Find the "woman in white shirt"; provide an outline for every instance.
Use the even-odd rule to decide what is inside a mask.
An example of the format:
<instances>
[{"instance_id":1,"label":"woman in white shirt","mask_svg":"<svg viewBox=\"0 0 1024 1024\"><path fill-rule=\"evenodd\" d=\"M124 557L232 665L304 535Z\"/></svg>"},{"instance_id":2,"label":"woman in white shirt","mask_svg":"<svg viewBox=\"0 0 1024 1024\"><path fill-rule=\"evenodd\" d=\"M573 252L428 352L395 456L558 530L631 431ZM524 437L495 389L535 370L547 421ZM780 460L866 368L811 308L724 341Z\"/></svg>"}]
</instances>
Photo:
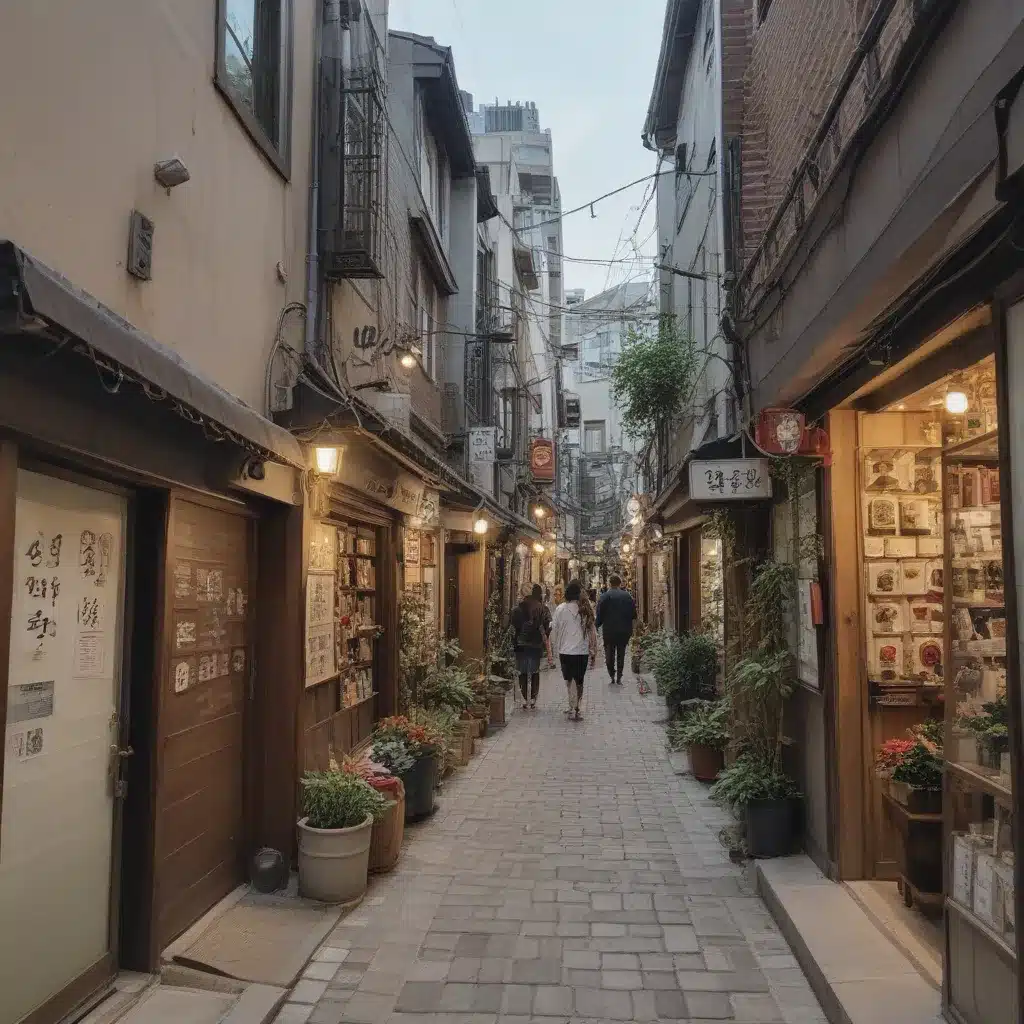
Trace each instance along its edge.
<instances>
[{"instance_id":1,"label":"woman in white shirt","mask_svg":"<svg viewBox=\"0 0 1024 1024\"><path fill-rule=\"evenodd\" d=\"M558 655L566 685L569 702L569 715L578 721L581 717L580 709L585 675L588 665L592 668L596 662L597 640L594 612L578 581L571 581L565 589L565 601L557 607L553 620L551 637L552 649Z\"/></svg>"}]
</instances>

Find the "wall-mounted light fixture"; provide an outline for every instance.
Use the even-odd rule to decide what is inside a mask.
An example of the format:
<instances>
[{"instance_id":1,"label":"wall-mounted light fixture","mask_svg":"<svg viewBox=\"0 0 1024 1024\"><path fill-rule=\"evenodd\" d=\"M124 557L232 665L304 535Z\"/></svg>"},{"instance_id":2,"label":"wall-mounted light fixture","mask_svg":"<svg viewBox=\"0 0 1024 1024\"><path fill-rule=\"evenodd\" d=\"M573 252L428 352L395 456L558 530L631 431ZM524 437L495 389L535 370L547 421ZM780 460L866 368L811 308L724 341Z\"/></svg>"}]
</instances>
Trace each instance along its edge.
<instances>
[{"instance_id":1,"label":"wall-mounted light fixture","mask_svg":"<svg viewBox=\"0 0 1024 1024\"><path fill-rule=\"evenodd\" d=\"M538 519L544 519L547 515L547 509L539 505L534 508L534 516Z\"/></svg>"},{"instance_id":2,"label":"wall-mounted light fixture","mask_svg":"<svg viewBox=\"0 0 1024 1024\"><path fill-rule=\"evenodd\" d=\"M631 552L632 548L631 544L628 542L624 542L621 547L622 554L627 555Z\"/></svg>"},{"instance_id":3,"label":"wall-mounted light fixture","mask_svg":"<svg viewBox=\"0 0 1024 1024\"><path fill-rule=\"evenodd\" d=\"M341 448L337 446L317 446L314 452L316 470L320 474L326 476L335 476L339 470L341 458Z\"/></svg>"},{"instance_id":4,"label":"wall-mounted light fixture","mask_svg":"<svg viewBox=\"0 0 1024 1024\"><path fill-rule=\"evenodd\" d=\"M416 357L410 352L404 352L400 358L399 361L402 366L407 369L412 369L416 363Z\"/></svg>"},{"instance_id":5,"label":"wall-mounted light fixture","mask_svg":"<svg viewBox=\"0 0 1024 1024\"><path fill-rule=\"evenodd\" d=\"M544 553L545 549L543 544L539 542L535 542L533 545L533 550L536 554L540 555Z\"/></svg>"},{"instance_id":6,"label":"wall-mounted light fixture","mask_svg":"<svg viewBox=\"0 0 1024 1024\"><path fill-rule=\"evenodd\" d=\"M489 523L486 517L481 515L476 518L473 524L473 532L478 535L483 535L487 533L489 528Z\"/></svg>"},{"instance_id":7,"label":"wall-mounted light fixture","mask_svg":"<svg viewBox=\"0 0 1024 1024\"><path fill-rule=\"evenodd\" d=\"M160 185L169 191L173 188L185 183L190 180L190 174L180 157L174 156L154 164L154 177Z\"/></svg>"}]
</instances>

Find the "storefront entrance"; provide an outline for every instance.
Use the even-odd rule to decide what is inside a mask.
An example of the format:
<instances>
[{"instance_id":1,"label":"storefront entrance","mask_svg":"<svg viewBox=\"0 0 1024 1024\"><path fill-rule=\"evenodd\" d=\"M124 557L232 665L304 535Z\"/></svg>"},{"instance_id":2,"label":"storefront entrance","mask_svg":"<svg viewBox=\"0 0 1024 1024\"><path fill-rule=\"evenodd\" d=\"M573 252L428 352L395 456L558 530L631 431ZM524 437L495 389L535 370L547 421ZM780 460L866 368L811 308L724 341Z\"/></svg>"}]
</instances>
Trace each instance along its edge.
<instances>
[{"instance_id":1,"label":"storefront entrance","mask_svg":"<svg viewBox=\"0 0 1024 1024\"><path fill-rule=\"evenodd\" d=\"M116 849L120 824L119 753L125 712L122 685L127 500L123 495L20 469L17 475L14 577L2 784L2 828L0 832L0 919L19 926L0 929L0 1021L19 1021L38 1009L48 1018L60 1017L102 986L116 968Z\"/></svg>"},{"instance_id":2,"label":"storefront entrance","mask_svg":"<svg viewBox=\"0 0 1024 1024\"><path fill-rule=\"evenodd\" d=\"M179 498L172 500L168 546L166 596L170 617L166 637L166 671L161 673L156 856L156 922L160 947L165 946L245 878L245 713L251 661L249 628L250 606L250 523L247 517Z\"/></svg>"}]
</instances>

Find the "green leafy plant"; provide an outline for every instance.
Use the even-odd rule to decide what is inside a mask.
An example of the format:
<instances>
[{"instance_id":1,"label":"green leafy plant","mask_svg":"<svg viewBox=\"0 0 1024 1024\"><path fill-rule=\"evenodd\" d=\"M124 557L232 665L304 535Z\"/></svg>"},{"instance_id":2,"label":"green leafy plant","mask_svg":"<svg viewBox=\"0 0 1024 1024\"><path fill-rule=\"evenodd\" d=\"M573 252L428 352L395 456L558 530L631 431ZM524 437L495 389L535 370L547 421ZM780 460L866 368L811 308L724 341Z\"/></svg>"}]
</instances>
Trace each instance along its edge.
<instances>
[{"instance_id":1,"label":"green leafy plant","mask_svg":"<svg viewBox=\"0 0 1024 1024\"><path fill-rule=\"evenodd\" d=\"M729 806L735 811L741 811L749 802L757 800L781 800L799 797L799 791L792 779L779 768L772 759L761 757L753 753L747 752L740 755L730 766L723 770L710 792L713 798Z\"/></svg>"},{"instance_id":2,"label":"green leafy plant","mask_svg":"<svg viewBox=\"0 0 1024 1024\"><path fill-rule=\"evenodd\" d=\"M664 698L668 707L674 714L678 714L680 706L686 701L696 699L710 700L716 696L716 678L718 667L718 650L713 637L700 631L683 634L664 634L650 648L650 660L658 694Z\"/></svg>"},{"instance_id":3,"label":"green leafy plant","mask_svg":"<svg viewBox=\"0 0 1024 1024\"><path fill-rule=\"evenodd\" d=\"M915 737L920 738L935 747L941 752L944 740L944 722L940 719L928 719L911 728L911 734Z\"/></svg>"},{"instance_id":4,"label":"green leafy plant","mask_svg":"<svg viewBox=\"0 0 1024 1024\"><path fill-rule=\"evenodd\" d=\"M371 747L373 760L387 768L393 776L404 776L413 766L416 759L411 753L405 741L395 736L389 738L377 740Z\"/></svg>"},{"instance_id":5,"label":"green leafy plant","mask_svg":"<svg viewBox=\"0 0 1024 1024\"><path fill-rule=\"evenodd\" d=\"M941 790L944 765L942 758L932 752L923 744L918 741L907 751L892 772L892 781L899 783L904 783L914 788L928 790Z\"/></svg>"},{"instance_id":6,"label":"green leafy plant","mask_svg":"<svg viewBox=\"0 0 1024 1024\"><path fill-rule=\"evenodd\" d=\"M405 591L399 597L399 706L404 710L419 700L419 687L430 672L443 663L457 658L462 652L457 641L447 639L441 631L426 600L417 591Z\"/></svg>"},{"instance_id":7,"label":"green leafy plant","mask_svg":"<svg viewBox=\"0 0 1024 1024\"><path fill-rule=\"evenodd\" d=\"M1005 691L993 701L982 703L980 713L960 715L958 722L960 726L974 733L984 748L994 754L1000 754L1008 750L1008 729L1009 713Z\"/></svg>"},{"instance_id":8,"label":"green leafy plant","mask_svg":"<svg viewBox=\"0 0 1024 1024\"><path fill-rule=\"evenodd\" d=\"M440 752L445 742L445 736L436 730L422 724L411 717L416 712L420 712L424 709L410 708L410 716L398 716L380 720L375 727L373 735L374 743L397 740L403 743L411 756L416 760Z\"/></svg>"},{"instance_id":9,"label":"green leafy plant","mask_svg":"<svg viewBox=\"0 0 1024 1024\"><path fill-rule=\"evenodd\" d=\"M660 317L656 328L630 328L623 349L611 372L611 394L613 401L620 410L622 424L626 432L645 443L654 437L664 435L671 421L682 412L693 393L700 372L700 358L692 338L682 331L675 317L666 315Z\"/></svg>"},{"instance_id":10,"label":"green leafy plant","mask_svg":"<svg viewBox=\"0 0 1024 1024\"><path fill-rule=\"evenodd\" d=\"M302 779L302 809L309 827L328 830L350 828L363 824L368 817L378 821L393 803L362 778L352 773L327 771L323 772L306 772Z\"/></svg>"},{"instance_id":11,"label":"green leafy plant","mask_svg":"<svg viewBox=\"0 0 1024 1024\"><path fill-rule=\"evenodd\" d=\"M726 702L692 701L686 709L685 716L673 725L670 734L674 745L682 747L705 746L723 750L729 742L728 717L729 709Z\"/></svg>"},{"instance_id":12,"label":"green leafy plant","mask_svg":"<svg viewBox=\"0 0 1024 1024\"><path fill-rule=\"evenodd\" d=\"M438 666L428 673L419 688L419 695L425 707L450 709L458 714L467 709L474 703L476 698L469 674L465 669L457 665Z\"/></svg>"}]
</instances>

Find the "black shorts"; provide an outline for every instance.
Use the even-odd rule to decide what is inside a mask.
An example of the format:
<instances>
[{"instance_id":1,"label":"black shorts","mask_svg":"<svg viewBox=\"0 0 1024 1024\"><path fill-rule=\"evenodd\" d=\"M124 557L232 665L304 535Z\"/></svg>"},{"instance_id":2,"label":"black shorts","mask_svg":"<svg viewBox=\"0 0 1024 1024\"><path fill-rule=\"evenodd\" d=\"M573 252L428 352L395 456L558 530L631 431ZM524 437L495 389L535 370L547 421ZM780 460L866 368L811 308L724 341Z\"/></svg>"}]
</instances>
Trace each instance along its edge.
<instances>
[{"instance_id":1,"label":"black shorts","mask_svg":"<svg viewBox=\"0 0 1024 1024\"><path fill-rule=\"evenodd\" d=\"M559 657L563 676L566 682L575 682L582 687L589 662L589 655L572 655L560 654Z\"/></svg>"}]
</instances>

